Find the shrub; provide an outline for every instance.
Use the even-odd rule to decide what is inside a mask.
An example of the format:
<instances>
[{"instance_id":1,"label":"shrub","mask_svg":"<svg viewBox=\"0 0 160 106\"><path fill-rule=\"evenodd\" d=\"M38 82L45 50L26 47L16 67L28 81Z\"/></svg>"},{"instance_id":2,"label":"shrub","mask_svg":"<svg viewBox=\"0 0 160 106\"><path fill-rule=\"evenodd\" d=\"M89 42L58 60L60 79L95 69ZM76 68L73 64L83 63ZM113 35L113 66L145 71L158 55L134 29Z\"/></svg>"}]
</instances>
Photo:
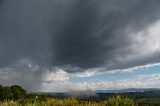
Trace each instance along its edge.
<instances>
[{"instance_id":1,"label":"shrub","mask_svg":"<svg viewBox=\"0 0 160 106\"><path fill-rule=\"evenodd\" d=\"M122 96L118 95L119 96L114 96L107 98L104 102L105 106L137 106L133 100L127 97Z\"/></svg>"},{"instance_id":2,"label":"shrub","mask_svg":"<svg viewBox=\"0 0 160 106\"><path fill-rule=\"evenodd\" d=\"M24 98L24 97L26 93L26 91L21 87L17 85L14 85L10 87L10 90L14 99L19 99Z\"/></svg>"},{"instance_id":3,"label":"shrub","mask_svg":"<svg viewBox=\"0 0 160 106\"><path fill-rule=\"evenodd\" d=\"M6 87L0 86L0 100L9 99L11 99L12 98L12 94L10 90L10 87Z\"/></svg>"}]
</instances>

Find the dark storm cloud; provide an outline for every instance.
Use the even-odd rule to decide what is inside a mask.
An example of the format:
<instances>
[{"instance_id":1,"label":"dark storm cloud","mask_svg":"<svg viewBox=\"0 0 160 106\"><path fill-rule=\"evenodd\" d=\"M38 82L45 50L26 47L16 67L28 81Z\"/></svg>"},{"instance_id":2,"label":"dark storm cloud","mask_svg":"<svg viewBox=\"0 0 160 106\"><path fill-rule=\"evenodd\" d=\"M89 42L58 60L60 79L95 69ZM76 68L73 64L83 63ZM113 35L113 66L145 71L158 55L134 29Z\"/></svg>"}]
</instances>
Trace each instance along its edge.
<instances>
[{"instance_id":1,"label":"dark storm cloud","mask_svg":"<svg viewBox=\"0 0 160 106\"><path fill-rule=\"evenodd\" d=\"M0 34L1 54L0 65L3 66L14 63L14 61L19 60L23 58L29 58L41 65L45 64L49 64L55 66L60 65L71 65L84 68L90 68L100 66L105 63L105 65L113 62L115 65L115 55L121 56L121 52L116 51L123 51L122 55L123 54L129 54L125 48L132 45L132 39L125 32L124 34L124 29L128 26L132 27L133 30L137 31L142 29L146 26L160 18L159 17L159 1L156 0L152 1L148 0L144 1L125 1L127 0L113 1L109 0L95 1L87 0L89 1L71 1L73 0L65 1L64 0L58 1L28 1L20 0L12 1L6 0L1 7L1 17ZM126 66L132 66L132 64L126 64Z\"/></svg>"},{"instance_id":2,"label":"dark storm cloud","mask_svg":"<svg viewBox=\"0 0 160 106\"><path fill-rule=\"evenodd\" d=\"M136 32L137 32L143 29L147 26L159 19L159 9L160 11L159 5L160 5L159 1L137 1L139 0L131 1L122 0L118 1L107 1L101 0L103 1L80 1L75 4L69 11L67 16L65 16L66 19L59 32L54 38L55 42L54 43L55 63L59 65L64 65L69 64L75 66L86 68L91 68L104 65L110 69L121 68L126 68L138 65L141 65L152 62L149 60L138 60L137 64L133 62L129 63L124 62L122 63L117 62L116 57L121 57L130 54L129 47L133 45L132 39L129 35L129 33L124 33L125 29L129 26Z\"/></svg>"},{"instance_id":3,"label":"dark storm cloud","mask_svg":"<svg viewBox=\"0 0 160 106\"><path fill-rule=\"evenodd\" d=\"M109 70L116 69L122 69L147 64L159 62L159 52L155 51L154 53L150 54L147 52L144 56L143 53L135 52L138 49L142 49L135 42L137 35L130 35L143 30L160 19L160 1L158 0L85 0L15 0L0 0L0 69L2 73L9 67L8 73L14 73L6 77L9 78L12 76L11 80L3 80L3 84L14 79L21 84L27 87L30 85L35 85L32 83L40 83L42 72L53 67L61 67L68 72L75 72L98 67L105 67ZM14 62L22 62L23 59L29 59L28 63L24 63L30 66L30 62L40 66L39 71L29 72L30 68L16 66ZM24 75L27 77L22 82L19 81ZM28 79L36 80L35 81L27 80ZM143 44L143 40L139 42ZM17 77L17 73L21 73ZM37 75L37 77L33 76Z\"/></svg>"},{"instance_id":4,"label":"dark storm cloud","mask_svg":"<svg viewBox=\"0 0 160 106\"><path fill-rule=\"evenodd\" d=\"M47 31L45 24L47 24L51 17L47 11L49 12L50 11L51 13L51 8L46 8L48 1L47 3L42 5L43 2L40 1L37 5L35 1L33 1L15 0L15 1L6 0L3 4L1 12L0 29L0 43L1 47L0 64L2 66L14 63L14 62L23 58L30 58L34 60L32 61L40 62L40 63L44 61L44 63L48 61L48 60L49 59L45 60L49 54L49 48L50 36Z\"/></svg>"},{"instance_id":5,"label":"dark storm cloud","mask_svg":"<svg viewBox=\"0 0 160 106\"><path fill-rule=\"evenodd\" d=\"M35 91L39 90L40 85L41 81L41 75L42 70L46 70L41 68L40 67L29 60L27 59L23 59L20 61L18 61L8 67L4 68L1 68L0 71L0 84L7 85L20 85L22 86L29 91Z\"/></svg>"},{"instance_id":6,"label":"dark storm cloud","mask_svg":"<svg viewBox=\"0 0 160 106\"><path fill-rule=\"evenodd\" d=\"M97 9L96 5L89 1L79 1L69 10L68 15L64 18L66 18L64 23L62 27L58 33L54 38L55 42L53 48L54 46L55 57L56 61L54 62L57 64L73 64L81 67L82 66L86 67L98 65L98 61L100 64L103 60L96 59L96 61L92 61L95 57L100 55L101 53L98 51L104 52L105 50L103 49L105 49L101 43L103 40L100 38L98 41L97 38L91 35L93 27L96 26L97 22L96 22L98 18L97 13Z\"/></svg>"}]
</instances>

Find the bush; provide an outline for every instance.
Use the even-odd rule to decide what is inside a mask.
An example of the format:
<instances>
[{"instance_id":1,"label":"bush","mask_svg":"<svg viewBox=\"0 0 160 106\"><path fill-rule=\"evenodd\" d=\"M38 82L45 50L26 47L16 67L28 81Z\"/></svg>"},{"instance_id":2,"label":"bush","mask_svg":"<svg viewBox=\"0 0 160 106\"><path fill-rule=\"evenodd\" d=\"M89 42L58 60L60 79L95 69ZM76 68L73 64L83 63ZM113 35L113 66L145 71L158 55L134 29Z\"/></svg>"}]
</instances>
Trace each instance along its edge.
<instances>
[{"instance_id":1,"label":"bush","mask_svg":"<svg viewBox=\"0 0 160 106\"><path fill-rule=\"evenodd\" d=\"M9 99L13 98L12 97L12 94L10 90L10 87L3 87L1 84L0 86L0 100Z\"/></svg>"},{"instance_id":2,"label":"bush","mask_svg":"<svg viewBox=\"0 0 160 106\"><path fill-rule=\"evenodd\" d=\"M24 98L26 94L26 91L21 87L17 85L14 85L10 87L3 87L1 84L0 86L0 100L9 99L14 99L15 100Z\"/></svg>"},{"instance_id":3,"label":"bush","mask_svg":"<svg viewBox=\"0 0 160 106\"><path fill-rule=\"evenodd\" d=\"M107 98L104 102L105 106L137 106L133 100L127 97L122 96L118 95L119 96L114 96Z\"/></svg>"}]
</instances>

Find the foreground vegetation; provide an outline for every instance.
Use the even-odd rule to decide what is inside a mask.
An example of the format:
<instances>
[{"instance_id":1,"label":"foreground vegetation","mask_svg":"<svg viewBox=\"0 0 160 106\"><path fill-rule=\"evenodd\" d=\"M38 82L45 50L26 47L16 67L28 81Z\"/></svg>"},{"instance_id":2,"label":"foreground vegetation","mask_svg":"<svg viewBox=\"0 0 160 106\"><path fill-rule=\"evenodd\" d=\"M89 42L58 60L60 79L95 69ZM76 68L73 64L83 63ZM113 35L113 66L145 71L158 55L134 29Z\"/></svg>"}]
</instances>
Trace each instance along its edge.
<instances>
[{"instance_id":1,"label":"foreground vegetation","mask_svg":"<svg viewBox=\"0 0 160 106\"><path fill-rule=\"evenodd\" d=\"M1 84L0 86L0 106L136 106L136 105L133 100L128 98L129 97L117 96L113 96L106 99L102 101L87 101L79 100L74 97L66 98L55 98L43 95L34 94L28 93L21 87L16 85L9 87L3 87Z\"/></svg>"},{"instance_id":2,"label":"foreground vegetation","mask_svg":"<svg viewBox=\"0 0 160 106\"><path fill-rule=\"evenodd\" d=\"M17 101L11 100L5 100L0 102L0 106L136 106L136 105L133 100L130 99L126 97L118 96L114 96L107 99L103 101L98 102L94 101L82 101L78 100L75 98L74 97L70 98L62 99L54 98L50 98L48 97L43 100L39 99L37 95L33 100L33 98L31 99L15 100Z\"/></svg>"},{"instance_id":3,"label":"foreground vegetation","mask_svg":"<svg viewBox=\"0 0 160 106\"><path fill-rule=\"evenodd\" d=\"M127 97L129 96L116 95L108 96L108 98L101 100L84 100L77 98L73 97L63 98L57 98L41 94L42 95L38 94L28 93L21 87L16 85L9 87L5 87L0 85L0 106L160 106L160 100L159 98L155 99L145 99L141 98L137 100Z\"/></svg>"}]
</instances>

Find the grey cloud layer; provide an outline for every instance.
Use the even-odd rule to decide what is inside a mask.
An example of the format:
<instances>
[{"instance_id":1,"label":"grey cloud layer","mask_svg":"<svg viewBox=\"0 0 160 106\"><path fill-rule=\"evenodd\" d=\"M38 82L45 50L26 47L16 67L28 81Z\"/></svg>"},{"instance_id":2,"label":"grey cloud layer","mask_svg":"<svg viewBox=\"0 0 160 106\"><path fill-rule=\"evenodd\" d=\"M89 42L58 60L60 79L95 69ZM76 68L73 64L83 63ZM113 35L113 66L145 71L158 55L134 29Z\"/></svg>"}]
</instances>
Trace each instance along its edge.
<instances>
[{"instance_id":1,"label":"grey cloud layer","mask_svg":"<svg viewBox=\"0 0 160 106\"><path fill-rule=\"evenodd\" d=\"M56 43L54 43L55 53L55 62L61 65L66 64L70 64L81 67L86 68L90 68L100 66L103 64L105 66L112 69L116 67L119 68L125 68L140 65L146 64L145 62L138 62L138 64L132 63L125 63L125 60L122 64L117 61L117 57L122 57L132 53L131 47L135 43L131 41L135 38L133 36L129 36L130 33L124 33L128 26L135 32L137 32L159 19L159 5L160 5L158 1L153 2L149 1L128 1L122 0L120 1L81 1L74 5L71 9L66 17L65 23L60 30L60 33L56 34L55 39Z\"/></svg>"},{"instance_id":2,"label":"grey cloud layer","mask_svg":"<svg viewBox=\"0 0 160 106\"><path fill-rule=\"evenodd\" d=\"M68 72L73 72L80 71L84 69L94 68L99 67L105 67L109 70L116 69L121 69L147 64L160 62L159 57L159 51L155 51L154 53L146 52L146 54L141 53L140 50L137 53L137 49L141 49L141 47L134 42L140 37L136 33L144 30L149 26L156 22L160 19L160 0L100 0L102 1L94 0L51 0L13 0L15 1L7 0L0 0L0 67L2 68L11 67L14 63L23 59L27 58L37 64L41 67L62 67ZM39 76L34 80L40 80L40 77L44 70L40 70L33 73L39 73ZM27 72L24 66L23 69L19 68L14 68L12 69L21 70L23 74ZM143 43L145 41L140 39L139 44ZM142 38L146 36L148 35L141 35ZM29 75L32 79L34 77ZM151 38L146 40L152 40Z\"/></svg>"}]
</instances>

